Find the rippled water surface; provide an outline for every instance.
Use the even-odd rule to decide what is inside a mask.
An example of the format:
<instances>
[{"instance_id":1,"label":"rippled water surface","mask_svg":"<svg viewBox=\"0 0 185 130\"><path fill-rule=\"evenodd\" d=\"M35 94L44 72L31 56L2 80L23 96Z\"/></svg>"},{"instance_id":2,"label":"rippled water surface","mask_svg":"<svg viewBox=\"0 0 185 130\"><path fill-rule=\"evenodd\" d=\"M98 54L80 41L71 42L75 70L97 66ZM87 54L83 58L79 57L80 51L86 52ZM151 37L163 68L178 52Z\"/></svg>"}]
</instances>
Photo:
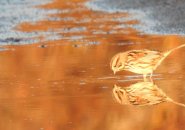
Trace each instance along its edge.
<instances>
[{"instance_id":1,"label":"rippled water surface","mask_svg":"<svg viewBox=\"0 0 185 130\"><path fill-rule=\"evenodd\" d=\"M165 130L181 130L185 129L185 108L171 102L163 102L156 105L137 106L137 105L125 105L117 103L112 92L115 84L122 87L126 87L143 81L142 75L124 71L114 75L110 68L110 60L116 53L133 49L148 49L162 51L169 50L177 46L185 43L184 37L176 35L168 35L164 36L152 35L148 35L131 28L132 25L139 24L139 21L129 19L129 14L116 12L114 13L109 13L97 11L93 11L84 6L84 0L56 0L56 1L37 7L46 10L58 10L58 12L52 14L48 14L49 18L38 21L34 23L30 22L22 22L16 26L17 30L24 33L41 32L49 32L49 34L40 36L37 44L15 46L2 46L0 54L0 113L1 117L0 122L0 129L3 130L137 130ZM157 69L154 73L153 78L154 83L169 97L175 101L185 104L185 48L181 48L167 57ZM50 33L54 37L58 39L50 38Z\"/></svg>"}]
</instances>

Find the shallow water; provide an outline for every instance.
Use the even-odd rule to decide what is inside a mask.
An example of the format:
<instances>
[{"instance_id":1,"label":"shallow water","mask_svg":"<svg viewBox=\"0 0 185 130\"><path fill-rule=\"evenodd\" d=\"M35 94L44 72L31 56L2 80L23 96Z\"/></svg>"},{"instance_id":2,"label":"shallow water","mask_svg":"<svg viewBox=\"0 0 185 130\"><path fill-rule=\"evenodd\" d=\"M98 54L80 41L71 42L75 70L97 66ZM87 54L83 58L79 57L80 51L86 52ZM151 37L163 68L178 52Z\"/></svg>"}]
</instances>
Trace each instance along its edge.
<instances>
[{"instance_id":1,"label":"shallow water","mask_svg":"<svg viewBox=\"0 0 185 130\"><path fill-rule=\"evenodd\" d=\"M124 71L114 75L109 66L110 60L116 53L133 49L141 49L145 48L153 50L165 51L173 48L185 42L184 38L176 35L162 36L141 34L142 33L129 27L132 24L137 24L137 21L127 21L129 15L125 13L115 13L95 12L90 10L83 6L84 1L78 0L73 0L70 2L60 0L40 7L47 9L57 9L62 11L49 17L59 19L55 21L44 20L34 23L23 23L18 26L19 31L27 32L40 31L50 31L56 33L63 39L50 41L44 36L40 38L40 42L37 44L18 46L2 46L8 50L0 52L0 114L2 118L0 120L0 129L5 130L94 130L141 130L145 129L150 130L161 130L165 129L172 130L178 130L185 129L185 108L172 103L165 102L155 105L144 106L122 105L116 102L113 96L112 91L115 84L124 87L143 81L142 76ZM185 85L184 81L185 77L185 63L184 58L185 54L184 47L174 52L168 57L164 61L155 72L153 78L154 82L165 94L176 102L185 103ZM125 24L126 28L119 28L119 24Z\"/></svg>"}]
</instances>

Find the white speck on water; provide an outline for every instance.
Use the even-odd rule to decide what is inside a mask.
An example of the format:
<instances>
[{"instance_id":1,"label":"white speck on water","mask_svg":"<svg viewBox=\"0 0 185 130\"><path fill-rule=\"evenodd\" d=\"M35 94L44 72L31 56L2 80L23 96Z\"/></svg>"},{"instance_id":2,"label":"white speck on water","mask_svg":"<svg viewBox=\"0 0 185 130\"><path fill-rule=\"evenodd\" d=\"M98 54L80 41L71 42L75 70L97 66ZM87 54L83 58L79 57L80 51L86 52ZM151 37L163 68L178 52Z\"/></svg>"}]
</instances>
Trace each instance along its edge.
<instances>
[{"instance_id":1,"label":"white speck on water","mask_svg":"<svg viewBox=\"0 0 185 130\"><path fill-rule=\"evenodd\" d=\"M57 85L59 83L57 82L53 82L53 84Z\"/></svg>"},{"instance_id":2,"label":"white speck on water","mask_svg":"<svg viewBox=\"0 0 185 130\"><path fill-rule=\"evenodd\" d=\"M106 89L109 87L107 86L103 86L100 88Z\"/></svg>"},{"instance_id":3,"label":"white speck on water","mask_svg":"<svg viewBox=\"0 0 185 130\"><path fill-rule=\"evenodd\" d=\"M83 80L81 80L79 84L81 85L85 85L87 83Z\"/></svg>"},{"instance_id":4,"label":"white speck on water","mask_svg":"<svg viewBox=\"0 0 185 130\"><path fill-rule=\"evenodd\" d=\"M97 78L100 80L113 79L120 79L120 77L116 77L110 76L112 77L103 77Z\"/></svg>"}]
</instances>

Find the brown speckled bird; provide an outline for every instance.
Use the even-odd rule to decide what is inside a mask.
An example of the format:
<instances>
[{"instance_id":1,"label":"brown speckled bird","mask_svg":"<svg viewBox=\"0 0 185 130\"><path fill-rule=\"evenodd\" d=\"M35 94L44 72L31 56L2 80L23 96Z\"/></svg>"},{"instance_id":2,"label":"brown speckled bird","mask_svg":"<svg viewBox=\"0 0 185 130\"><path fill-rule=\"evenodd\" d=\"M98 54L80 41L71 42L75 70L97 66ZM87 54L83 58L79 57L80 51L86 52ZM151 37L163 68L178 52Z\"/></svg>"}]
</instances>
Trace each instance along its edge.
<instances>
[{"instance_id":1,"label":"brown speckled bird","mask_svg":"<svg viewBox=\"0 0 185 130\"><path fill-rule=\"evenodd\" d=\"M158 104L164 102L170 102L180 106L185 107L185 104L180 103L176 102L170 98L160 89L159 89L157 85L152 82L140 82L133 84L127 87L120 87L116 85L114 85L113 92L113 96L117 103L124 105L136 105L140 106L151 105Z\"/></svg>"},{"instance_id":2,"label":"brown speckled bird","mask_svg":"<svg viewBox=\"0 0 185 130\"><path fill-rule=\"evenodd\" d=\"M120 71L125 70L135 73L139 74L143 74L144 80L146 81L147 74L150 74L150 77L152 77L153 72L161 63L169 54L176 50L180 48L185 47L185 44L184 44L177 47L166 52L162 52L147 50L148 49L140 50L132 50L116 54L111 60L110 64L111 68L114 73L115 75L115 73Z\"/></svg>"}]
</instances>

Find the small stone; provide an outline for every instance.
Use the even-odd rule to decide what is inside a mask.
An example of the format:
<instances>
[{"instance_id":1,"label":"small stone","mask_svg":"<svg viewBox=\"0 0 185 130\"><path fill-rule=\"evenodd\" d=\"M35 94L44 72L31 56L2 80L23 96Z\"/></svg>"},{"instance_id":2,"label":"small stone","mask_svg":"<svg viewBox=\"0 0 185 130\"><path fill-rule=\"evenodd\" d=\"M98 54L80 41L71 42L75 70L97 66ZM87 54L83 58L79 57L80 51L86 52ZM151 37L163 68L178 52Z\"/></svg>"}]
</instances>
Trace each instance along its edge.
<instances>
[{"instance_id":1,"label":"small stone","mask_svg":"<svg viewBox=\"0 0 185 130\"><path fill-rule=\"evenodd\" d=\"M80 47L76 44L73 44L73 47L78 48L76 47Z\"/></svg>"},{"instance_id":2,"label":"small stone","mask_svg":"<svg viewBox=\"0 0 185 130\"><path fill-rule=\"evenodd\" d=\"M42 48L46 48L48 46L44 44L43 44L38 47Z\"/></svg>"}]
</instances>

